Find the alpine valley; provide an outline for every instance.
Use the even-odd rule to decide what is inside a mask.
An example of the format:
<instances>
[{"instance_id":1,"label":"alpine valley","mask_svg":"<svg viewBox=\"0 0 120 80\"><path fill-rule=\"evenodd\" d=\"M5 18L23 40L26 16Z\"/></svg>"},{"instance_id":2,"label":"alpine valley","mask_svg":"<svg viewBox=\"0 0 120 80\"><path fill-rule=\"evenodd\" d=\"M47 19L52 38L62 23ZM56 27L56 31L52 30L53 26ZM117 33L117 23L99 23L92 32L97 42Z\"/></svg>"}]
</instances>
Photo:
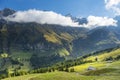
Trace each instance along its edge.
<instances>
[{"instance_id":1,"label":"alpine valley","mask_svg":"<svg viewBox=\"0 0 120 80\"><path fill-rule=\"evenodd\" d=\"M3 18L6 17L15 13L16 13L16 11L8 8L6 8L0 11L0 73L4 73L7 68L7 70L9 69L11 73L15 71L16 70L20 70L29 71L35 69L48 67L56 64L57 63L64 61L71 60L94 53L94 52L116 47L120 45L120 17L118 16L114 18L118 21L116 27L110 26L97 27L93 29L89 29L84 27L76 27L64 26L52 24L40 24L33 22L27 22L29 23L21 22L22 23L11 21L7 21L7 20ZM87 24L88 22L86 18L77 18L70 15L65 15L70 17L74 21L79 22L79 24ZM69 75L71 74L66 73ZM35 79L35 80L38 80L39 79ZM58 74L57 71L56 74ZM33 80L34 80L34 79L30 79Z\"/></svg>"}]
</instances>

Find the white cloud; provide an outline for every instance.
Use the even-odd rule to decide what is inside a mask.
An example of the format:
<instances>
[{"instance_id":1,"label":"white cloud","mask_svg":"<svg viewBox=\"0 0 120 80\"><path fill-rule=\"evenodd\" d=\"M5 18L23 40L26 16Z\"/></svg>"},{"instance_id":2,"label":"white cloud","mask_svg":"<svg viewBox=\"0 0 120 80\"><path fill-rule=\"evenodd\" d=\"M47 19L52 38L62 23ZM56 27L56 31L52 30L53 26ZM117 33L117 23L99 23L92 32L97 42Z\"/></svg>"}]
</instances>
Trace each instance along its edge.
<instances>
[{"instance_id":1,"label":"white cloud","mask_svg":"<svg viewBox=\"0 0 120 80\"><path fill-rule=\"evenodd\" d=\"M117 21L112 18L103 17L93 16L88 16L87 21L89 22L86 24L80 25L85 27L88 28L93 28L103 26L117 26Z\"/></svg>"},{"instance_id":2,"label":"white cloud","mask_svg":"<svg viewBox=\"0 0 120 80\"><path fill-rule=\"evenodd\" d=\"M105 4L106 9L111 10L113 10L115 13L115 15L120 15L120 7L119 9L120 4L120 0L105 0L105 2L106 6Z\"/></svg>"},{"instance_id":3,"label":"white cloud","mask_svg":"<svg viewBox=\"0 0 120 80\"><path fill-rule=\"evenodd\" d=\"M71 21L73 20L69 17L66 17L60 14L58 14L52 11L44 11L33 9L26 11L19 11L14 14L7 17L5 19L10 21L21 22L36 22L42 24L56 24L64 26L77 26L75 27L79 26L77 22Z\"/></svg>"},{"instance_id":4,"label":"white cloud","mask_svg":"<svg viewBox=\"0 0 120 80\"><path fill-rule=\"evenodd\" d=\"M44 11L33 9L29 9L31 10L23 11L19 11L15 13L14 14L4 18L9 21L22 22L34 22L42 24L55 24L65 26L80 27L93 28L101 26L116 26L117 21L111 18L103 17L92 16L88 16L87 21L89 22L86 24L80 25L79 23L74 21L69 17L64 16L60 14L58 14L52 11Z\"/></svg>"}]
</instances>

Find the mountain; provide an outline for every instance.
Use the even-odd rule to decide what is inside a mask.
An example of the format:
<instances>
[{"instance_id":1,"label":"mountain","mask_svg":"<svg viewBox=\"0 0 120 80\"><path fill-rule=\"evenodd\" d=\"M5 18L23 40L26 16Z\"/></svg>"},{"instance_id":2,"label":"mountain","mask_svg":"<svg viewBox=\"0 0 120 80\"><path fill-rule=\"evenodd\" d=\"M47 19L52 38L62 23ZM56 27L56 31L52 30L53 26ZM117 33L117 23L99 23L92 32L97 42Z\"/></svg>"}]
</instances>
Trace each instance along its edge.
<instances>
[{"instance_id":1,"label":"mountain","mask_svg":"<svg viewBox=\"0 0 120 80\"><path fill-rule=\"evenodd\" d=\"M37 67L44 66L63 60L71 55L72 49L72 41L78 37L84 37L85 34L88 30L84 28L76 28L68 27L70 28L60 26L58 25L46 25L48 24L43 25L35 23L22 23L8 22L4 23L0 22L2 23L0 26L1 31L0 36L0 53L2 54L7 53L10 58L9 62L10 61L16 60L19 58L22 60L26 59L30 61L30 65L36 68ZM11 62L10 63L11 65Z\"/></svg>"},{"instance_id":2,"label":"mountain","mask_svg":"<svg viewBox=\"0 0 120 80\"><path fill-rule=\"evenodd\" d=\"M0 17L4 17L14 14L16 12L14 10L7 8L6 8L0 11Z\"/></svg>"},{"instance_id":3,"label":"mountain","mask_svg":"<svg viewBox=\"0 0 120 80\"><path fill-rule=\"evenodd\" d=\"M13 68L17 68L21 67L23 69L29 69L34 68L45 67L54 64L54 63L68 59L74 58L91 53L96 51L105 49L116 46L120 44L120 35L119 24L118 27L98 27L94 29L91 30L86 28L80 27L72 27L66 26L68 27L58 25L40 24L32 22L30 23L20 23L8 21L7 21L2 18L15 13L15 11L10 9L5 9L0 11L1 18L0 21L0 51L1 55L0 60L1 66L0 70L4 69L10 67L13 69ZM85 18L74 18L76 17L72 18L74 21L78 21L81 24L87 23L87 19Z\"/></svg>"},{"instance_id":4,"label":"mountain","mask_svg":"<svg viewBox=\"0 0 120 80\"><path fill-rule=\"evenodd\" d=\"M81 26L83 24L87 24L88 22L86 18L79 18L75 17L70 14L67 14L66 16L71 18L73 21L78 22Z\"/></svg>"},{"instance_id":5,"label":"mountain","mask_svg":"<svg viewBox=\"0 0 120 80\"><path fill-rule=\"evenodd\" d=\"M88 32L86 37L84 38L79 38L73 41L74 47L73 51L74 50L77 51L77 54L82 53L80 55L85 53L92 52L99 50L101 50L109 48L114 47L120 44L120 36L119 38L120 34L119 35L120 31L115 31L110 29L106 27L103 28L98 28L91 30ZM115 29L118 27L114 28Z\"/></svg>"}]
</instances>

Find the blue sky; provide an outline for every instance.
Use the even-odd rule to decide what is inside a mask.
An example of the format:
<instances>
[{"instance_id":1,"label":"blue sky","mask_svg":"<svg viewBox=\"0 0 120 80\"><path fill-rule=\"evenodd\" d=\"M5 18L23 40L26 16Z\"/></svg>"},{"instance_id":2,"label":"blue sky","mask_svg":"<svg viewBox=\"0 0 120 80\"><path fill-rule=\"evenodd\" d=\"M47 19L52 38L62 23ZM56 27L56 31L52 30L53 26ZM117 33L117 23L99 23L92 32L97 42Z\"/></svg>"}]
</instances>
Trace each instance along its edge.
<instances>
[{"instance_id":1,"label":"blue sky","mask_svg":"<svg viewBox=\"0 0 120 80\"><path fill-rule=\"evenodd\" d=\"M81 17L79 16L86 17L90 15L99 16L110 16L111 18L112 14L112 13L105 9L105 5L104 0L0 0L0 9L6 8L10 8L16 10L21 10L36 9L44 10L53 11L59 13L63 15L65 15L69 13L75 16Z\"/></svg>"}]
</instances>

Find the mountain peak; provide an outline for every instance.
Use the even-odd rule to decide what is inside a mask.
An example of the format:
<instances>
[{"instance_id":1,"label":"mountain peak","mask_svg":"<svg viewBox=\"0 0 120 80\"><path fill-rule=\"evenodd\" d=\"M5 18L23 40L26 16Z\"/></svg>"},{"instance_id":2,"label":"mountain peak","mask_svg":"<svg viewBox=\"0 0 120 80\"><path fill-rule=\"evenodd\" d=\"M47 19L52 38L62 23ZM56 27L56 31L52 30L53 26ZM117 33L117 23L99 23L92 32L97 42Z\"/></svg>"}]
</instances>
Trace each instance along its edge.
<instances>
[{"instance_id":1,"label":"mountain peak","mask_svg":"<svg viewBox=\"0 0 120 80\"><path fill-rule=\"evenodd\" d=\"M87 19L82 17L80 18L72 16L72 13L71 15L70 13L65 16L69 17L74 21L79 23L80 24L87 24L88 23Z\"/></svg>"},{"instance_id":2,"label":"mountain peak","mask_svg":"<svg viewBox=\"0 0 120 80\"><path fill-rule=\"evenodd\" d=\"M15 11L9 8L4 8L4 9L0 11L0 17L5 17L11 15L15 13Z\"/></svg>"}]
</instances>

